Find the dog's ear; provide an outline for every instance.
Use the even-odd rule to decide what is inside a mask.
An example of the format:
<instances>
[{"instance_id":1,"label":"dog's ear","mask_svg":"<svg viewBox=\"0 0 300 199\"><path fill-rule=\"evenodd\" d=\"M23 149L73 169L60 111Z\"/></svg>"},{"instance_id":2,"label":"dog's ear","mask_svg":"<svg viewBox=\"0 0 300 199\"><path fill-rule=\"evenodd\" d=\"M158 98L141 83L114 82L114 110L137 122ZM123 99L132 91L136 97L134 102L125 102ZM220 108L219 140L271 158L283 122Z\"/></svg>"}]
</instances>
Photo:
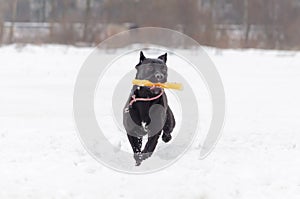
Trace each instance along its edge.
<instances>
[{"instance_id":1,"label":"dog's ear","mask_svg":"<svg viewBox=\"0 0 300 199\"><path fill-rule=\"evenodd\" d=\"M167 53L166 53L162 55L157 58L165 62L166 64L167 58Z\"/></svg>"},{"instance_id":2,"label":"dog's ear","mask_svg":"<svg viewBox=\"0 0 300 199\"><path fill-rule=\"evenodd\" d=\"M143 53L144 52L140 51L140 63L146 59L146 58Z\"/></svg>"}]
</instances>

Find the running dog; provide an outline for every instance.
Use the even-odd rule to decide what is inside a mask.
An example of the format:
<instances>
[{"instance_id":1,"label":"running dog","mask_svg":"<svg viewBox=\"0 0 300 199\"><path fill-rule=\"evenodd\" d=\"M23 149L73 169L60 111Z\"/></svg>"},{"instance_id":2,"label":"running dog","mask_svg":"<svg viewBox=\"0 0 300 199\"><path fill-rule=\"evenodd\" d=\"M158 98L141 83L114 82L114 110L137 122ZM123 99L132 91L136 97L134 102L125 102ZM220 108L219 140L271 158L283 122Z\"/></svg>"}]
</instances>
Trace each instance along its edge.
<instances>
[{"instance_id":1,"label":"running dog","mask_svg":"<svg viewBox=\"0 0 300 199\"><path fill-rule=\"evenodd\" d=\"M171 134L175 126L175 118L168 104L167 97L163 88L157 87L150 87L133 85L129 98L123 110L123 124L126 130L128 139L131 145L134 154L134 158L136 162L136 166L140 165L142 161L150 157L155 149L159 138L162 132L162 140L167 143L172 139ZM136 79L143 80L148 80L154 83L163 83L167 82L168 68L166 64L167 60L167 53L164 54L155 59L145 57L141 50L139 62L135 67L137 71L136 75ZM148 140L143 150L142 149L142 137L148 135Z\"/></svg>"}]
</instances>

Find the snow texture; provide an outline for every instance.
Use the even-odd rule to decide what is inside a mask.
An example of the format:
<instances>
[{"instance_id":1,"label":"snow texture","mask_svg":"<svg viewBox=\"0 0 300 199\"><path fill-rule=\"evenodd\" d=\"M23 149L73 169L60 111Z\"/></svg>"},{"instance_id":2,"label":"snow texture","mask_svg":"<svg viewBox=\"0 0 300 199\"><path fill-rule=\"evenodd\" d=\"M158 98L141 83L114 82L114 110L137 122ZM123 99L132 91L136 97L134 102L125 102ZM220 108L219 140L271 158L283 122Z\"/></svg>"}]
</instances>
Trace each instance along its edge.
<instances>
[{"instance_id":1,"label":"snow texture","mask_svg":"<svg viewBox=\"0 0 300 199\"><path fill-rule=\"evenodd\" d=\"M49 45L47 46L6 46L0 48L0 194L0 198L77 198L155 198L234 199L265 199L299 198L300 194L300 104L299 86L300 82L300 52L292 52L256 50L222 50L209 48L205 49L218 69L224 84L227 102L226 122L221 138L212 153L204 160L199 159L201 139L195 141L193 145L181 159L171 166L158 172L145 175L131 175L117 172L105 167L92 158L80 143L73 120L72 105L73 89L78 71L92 49ZM207 130L209 122L209 118L203 118L200 129ZM209 116L209 108L205 108L206 101L202 107L205 114ZM123 140L120 144L126 151L128 143ZM128 64L133 67L136 63L134 56ZM171 55L167 60L173 60Z\"/></svg>"}]
</instances>

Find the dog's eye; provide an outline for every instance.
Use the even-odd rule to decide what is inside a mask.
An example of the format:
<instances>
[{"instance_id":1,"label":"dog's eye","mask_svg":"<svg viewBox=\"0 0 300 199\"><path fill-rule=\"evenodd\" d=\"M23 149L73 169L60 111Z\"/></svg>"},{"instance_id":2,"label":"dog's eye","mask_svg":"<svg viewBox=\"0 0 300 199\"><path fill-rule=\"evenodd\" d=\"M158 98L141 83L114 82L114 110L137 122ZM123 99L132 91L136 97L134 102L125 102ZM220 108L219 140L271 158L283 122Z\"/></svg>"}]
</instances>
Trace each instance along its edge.
<instances>
[{"instance_id":1,"label":"dog's eye","mask_svg":"<svg viewBox=\"0 0 300 199\"><path fill-rule=\"evenodd\" d=\"M151 66L146 66L145 70L149 72L152 71L153 71L153 67Z\"/></svg>"}]
</instances>

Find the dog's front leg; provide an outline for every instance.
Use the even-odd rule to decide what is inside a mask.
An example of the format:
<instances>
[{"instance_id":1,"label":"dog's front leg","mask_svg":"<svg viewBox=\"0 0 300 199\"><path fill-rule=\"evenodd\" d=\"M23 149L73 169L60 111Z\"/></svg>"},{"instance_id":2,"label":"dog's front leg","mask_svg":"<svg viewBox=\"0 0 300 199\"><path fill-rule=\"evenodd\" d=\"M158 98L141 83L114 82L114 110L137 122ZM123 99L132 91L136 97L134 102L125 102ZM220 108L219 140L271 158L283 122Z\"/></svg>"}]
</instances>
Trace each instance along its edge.
<instances>
[{"instance_id":1,"label":"dog's front leg","mask_svg":"<svg viewBox=\"0 0 300 199\"><path fill-rule=\"evenodd\" d=\"M160 105L153 105L150 109L149 114L151 121L149 124L147 130L148 128L147 134L148 132L148 140L142 152L142 159L144 160L150 157L154 151L156 147L164 125L166 120L166 111L164 107Z\"/></svg>"},{"instance_id":2,"label":"dog's front leg","mask_svg":"<svg viewBox=\"0 0 300 199\"><path fill-rule=\"evenodd\" d=\"M127 134L128 139L130 143L134 153L140 153L141 151L142 141L142 137L132 136L134 135Z\"/></svg>"},{"instance_id":3,"label":"dog's front leg","mask_svg":"<svg viewBox=\"0 0 300 199\"><path fill-rule=\"evenodd\" d=\"M159 132L153 136L149 137L148 136L148 140L142 152L142 160L144 160L150 157L154 151L157 145L159 137L160 137L161 131Z\"/></svg>"},{"instance_id":4,"label":"dog's front leg","mask_svg":"<svg viewBox=\"0 0 300 199\"><path fill-rule=\"evenodd\" d=\"M133 135L127 134L127 136L133 150L134 156L134 158L136 162L136 166L139 166L141 164L142 160L141 153L142 141L142 137L140 137Z\"/></svg>"}]
</instances>

